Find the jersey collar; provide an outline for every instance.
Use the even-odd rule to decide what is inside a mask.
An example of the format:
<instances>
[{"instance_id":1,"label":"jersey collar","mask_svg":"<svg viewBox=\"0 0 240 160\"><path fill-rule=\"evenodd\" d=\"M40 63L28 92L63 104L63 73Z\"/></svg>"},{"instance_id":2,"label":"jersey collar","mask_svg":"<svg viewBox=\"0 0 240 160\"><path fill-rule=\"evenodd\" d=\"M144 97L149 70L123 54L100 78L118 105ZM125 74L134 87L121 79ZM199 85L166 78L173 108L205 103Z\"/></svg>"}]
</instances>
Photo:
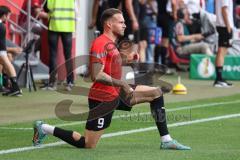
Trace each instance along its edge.
<instances>
[{"instance_id":1,"label":"jersey collar","mask_svg":"<svg viewBox=\"0 0 240 160\"><path fill-rule=\"evenodd\" d=\"M109 40L113 42L115 42L105 34L102 35L105 37Z\"/></svg>"}]
</instances>

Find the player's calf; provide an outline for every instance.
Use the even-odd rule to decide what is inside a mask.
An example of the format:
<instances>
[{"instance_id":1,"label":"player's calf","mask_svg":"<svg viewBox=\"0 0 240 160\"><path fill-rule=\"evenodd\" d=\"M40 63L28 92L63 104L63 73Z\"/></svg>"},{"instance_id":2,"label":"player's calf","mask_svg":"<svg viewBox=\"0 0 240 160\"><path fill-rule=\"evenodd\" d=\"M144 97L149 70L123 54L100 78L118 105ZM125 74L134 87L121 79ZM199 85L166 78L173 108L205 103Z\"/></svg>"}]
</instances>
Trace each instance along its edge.
<instances>
[{"instance_id":1,"label":"player's calf","mask_svg":"<svg viewBox=\"0 0 240 160\"><path fill-rule=\"evenodd\" d=\"M85 148L85 137L80 135L79 133L72 131L66 130L56 127L55 128L53 134L56 138L57 137L62 140L78 148Z\"/></svg>"},{"instance_id":2,"label":"player's calf","mask_svg":"<svg viewBox=\"0 0 240 160\"><path fill-rule=\"evenodd\" d=\"M47 136L45 135L52 135L68 143L69 144L74 146L78 148L85 148L85 137L80 135L79 133L72 131L66 130L56 127L46 124L45 124L41 121L36 121L34 127L34 131L33 142L34 146L42 144L43 139Z\"/></svg>"}]
</instances>

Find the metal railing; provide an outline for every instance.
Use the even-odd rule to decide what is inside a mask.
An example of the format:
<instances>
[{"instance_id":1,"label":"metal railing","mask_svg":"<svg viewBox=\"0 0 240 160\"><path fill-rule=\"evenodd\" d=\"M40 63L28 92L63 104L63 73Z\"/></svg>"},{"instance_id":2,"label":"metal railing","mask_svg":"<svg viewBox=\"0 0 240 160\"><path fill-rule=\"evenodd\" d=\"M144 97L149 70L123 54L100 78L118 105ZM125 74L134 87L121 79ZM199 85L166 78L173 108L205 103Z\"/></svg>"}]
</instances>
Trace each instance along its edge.
<instances>
[{"instance_id":1,"label":"metal railing","mask_svg":"<svg viewBox=\"0 0 240 160\"><path fill-rule=\"evenodd\" d=\"M28 15L28 11L27 13L26 11L22 9L11 0L6 0L7 2L22 13L27 16ZM48 29L48 27L42 23L42 22L31 16L30 17L30 19L35 22L39 24L39 25L45 29ZM42 3L41 8L43 8L43 6L46 2L46 0L45 0L43 4ZM28 0L30 1L32 0ZM31 13L29 14L31 15Z\"/></svg>"},{"instance_id":2,"label":"metal railing","mask_svg":"<svg viewBox=\"0 0 240 160\"><path fill-rule=\"evenodd\" d=\"M26 45L28 41L30 41L31 37L30 39L33 27L35 22L35 24L39 24L42 28L47 30L48 28L47 26L42 23L42 22L37 19L39 16L39 14L38 14L35 19L32 15L31 17L31 0L28 0L27 7L27 11L26 11L21 8L11 0L6 0L9 4L15 8L21 12L19 13L25 14L23 15L27 16L27 29L24 28L19 25L13 21L9 19L10 24L14 25L17 28L26 35L24 39L23 40L23 45ZM46 2L46 0L44 0L44 1L41 6L41 10ZM34 23L32 23L30 22L33 21Z\"/></svg>"}]
</instances>

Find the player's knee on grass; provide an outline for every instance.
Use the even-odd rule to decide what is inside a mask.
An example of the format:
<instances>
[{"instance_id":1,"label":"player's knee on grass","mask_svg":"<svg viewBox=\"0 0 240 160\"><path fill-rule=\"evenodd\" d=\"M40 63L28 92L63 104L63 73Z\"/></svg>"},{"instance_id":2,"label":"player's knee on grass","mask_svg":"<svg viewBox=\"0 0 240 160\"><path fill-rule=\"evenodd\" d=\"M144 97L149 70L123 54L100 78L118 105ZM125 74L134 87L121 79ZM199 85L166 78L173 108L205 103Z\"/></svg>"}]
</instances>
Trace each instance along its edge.
<instances>
[{"instance_id":1,"label":"player's knee on grass","mask_svg":"<svg viewBox=\"0 0 240 160\"><path fill-rule=\"evenodd\" d=\"M80 136L80 138L78 137L74 137L74 133L73 136L73 141L69 144L71 144L76 147L79 148L86 148L85 136L84 138L84 136ZM77 138L79 139L74 139Z\"/></svg>"},{"instance_id":2,"label":"player's knee on grass","mask_svg":"<svg viewBox=\"0 0 240 160\"><path fill-rule=\"evenodd\" d=\"M85 148L85 137L80 135L79 133L67 130L62 129L57 127L55 127L53 134L54 136L59 138L64 141L78 148Z\"/></svg>"},{"instance_id":3,"label":"player's knee on grass","mask_svg":"<svg viewBox=\"0 0 240 160\"><path fill-rule=\"evenodd\" d=\"M78 148L86 148L85 138L86 137L82 136L81 137L79 140L74 143L74 146Z\"/></svg>"},{"instance_id":4,"label":"player's knee on grass","mask_svg":"<svg viewBox=\"0 0 240 160\"><path fill-rule=\"evenodd\" d=\"M96 143L86 143L85 146L86 149L92 149L96 148Z\"/></svg>"}]
</instances>

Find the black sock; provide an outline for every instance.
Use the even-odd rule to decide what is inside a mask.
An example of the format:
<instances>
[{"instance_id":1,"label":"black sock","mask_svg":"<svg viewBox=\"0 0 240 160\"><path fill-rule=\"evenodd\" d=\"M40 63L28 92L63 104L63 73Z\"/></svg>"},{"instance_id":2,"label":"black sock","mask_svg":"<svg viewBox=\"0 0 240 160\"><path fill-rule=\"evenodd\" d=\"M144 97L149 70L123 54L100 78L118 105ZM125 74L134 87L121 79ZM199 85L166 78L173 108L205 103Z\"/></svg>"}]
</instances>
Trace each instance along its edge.
<instances>
[{"instance_id":1,"label":"black sock","mask_svg":"<svg viewBox=\"0 0 240 160\"><path fill-rule=\"evenodd\" d=\"M157 126L158 130L160 134L160 136L163 136L169 134L166 121L166 115L164 105L164 100L162 95L161 97L157 98L150 102L150 104L152 115L155 120L155 122Z\"/></svg>"},{"instance_id":2,"label":"black sock","mask_svg":"<svg viewBox=\"0 0 240 160\"><path fill-rule=\"evenodd\" d=\"M55 127L53 135L66 142L67 142L67 143L79 148L84 148L85 146L85 139L82 135L79 141L75 141L73 138L73 131L70 131L66 130L56 127Z\"/></svg>"},{"instance_id":3,"label":"black sock","mask_svg":"<svg viewBox=\"0 0 240 160\"><path fill-rule=\"evenodd\" d=\"M223 67L222 66L220 67L216 67L216 79L217 81L221 81L222 79L222 75Z\"/></svg>"},{"instance_id":4,"label":"black sock","mask_svg":"<svg viewBox=\"0 0 240 160\"><path fill-rule=\"evenodd\" d=\"M11 77L10 79L12 86L13 89L15 90L19 90L19 86L18 86L16 77Z\"/></svg>"},{"instance_id":5,"label":"black sock","mask_svg":"<svg viewBox=\"0 0 240 160\"><path fill-rule=\"evenodd\" d=\"M74 141L73 136L72 138L73 132L74 131L70 131L66 130L56 127L55 127L53 135L56 137L57 137L64 141L68 143L72 143L70 142Z\"/></svg>"},{"instance_id":6,"label":"black sock","mask_svg":"<svg viewBox=\"0 0 240 160\"><path fill-rule=\"evenodd\" d=\"M9 86L9 79L7 75L8 74L3 73L2 75L3 81L3 86L6 88L10 87Z\"/></svg>"},{"instance_id":7,"label":"black sock","mask_svg":"<svg viewBox=\"0 0 240 160\"><path fill-rule=\"evenodd\" d=\"M167 52L167 48L162 46L160 49L161 61L162 64L165 65L166 65L166 58Z\"/></svg>"}]
</instances>

